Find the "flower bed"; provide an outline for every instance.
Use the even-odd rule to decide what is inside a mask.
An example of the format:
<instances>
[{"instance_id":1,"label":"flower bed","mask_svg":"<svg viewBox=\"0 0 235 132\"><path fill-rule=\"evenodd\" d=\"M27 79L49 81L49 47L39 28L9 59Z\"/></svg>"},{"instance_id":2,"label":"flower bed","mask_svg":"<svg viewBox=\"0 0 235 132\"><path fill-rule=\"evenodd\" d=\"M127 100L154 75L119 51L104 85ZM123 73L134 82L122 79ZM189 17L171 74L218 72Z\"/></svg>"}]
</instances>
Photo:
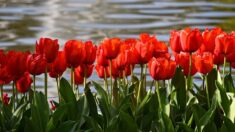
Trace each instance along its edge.
<instances>
[{"instance_id":1,"label":"flower bed","mask_svg":"<svg viewBox=\"0 0 235 132\"><path fill-rule=\"evenodd\" d=\"M225 132L235 131L235 123L234 125L235 114L234 110L235 106L235 92L232 75L232 67L235 61L235 33L228 34L219 28L207 29L201 33L198 29L193 29L187 28L183 30L171 32L169 43L173 56L169 53L166 43L158 41L156 37L145 33L141 34L137 40L132 38L123 40L119 38L106 38L97 46L90 41L70 40L65 43L63 50L59 51L59 47L58 40L53 40L49 38L42 38L36 42L36 49L34 53L14 51L10 51L6 52L1 49L0 56L0 72L1 96L0 131L57 131L134 131L158 131L162 132L187 131L221 131ZM47 96L47 85L48 75L56 80L58 93L58 102L51 100L48 103ZM37 91L35 84L35 77L43 73L45 77L44 93ZM88 79L92 74L94 68L98 76L103 79L104 84L99 84L96 82ZM8 94L4 93L3 86L10 83L12 84L12 96L8 98ZM63 78L63 73L68 68L71 72L70 82ZM200 74L202 82L201 85L195 83L193 77L196 73ZM133 72L135 65L139 65L141 70L139 77ZM151 85L147 85L146 74L149 73L153 79ZM78 93L78 87L84 87L84 93ZM227 75L225 72L225 67L229 64L230 69ZM90 88L95 87L96 93L92 93ZM219 69L221 65L224 69Z\"/></svg>"}]
</instances>

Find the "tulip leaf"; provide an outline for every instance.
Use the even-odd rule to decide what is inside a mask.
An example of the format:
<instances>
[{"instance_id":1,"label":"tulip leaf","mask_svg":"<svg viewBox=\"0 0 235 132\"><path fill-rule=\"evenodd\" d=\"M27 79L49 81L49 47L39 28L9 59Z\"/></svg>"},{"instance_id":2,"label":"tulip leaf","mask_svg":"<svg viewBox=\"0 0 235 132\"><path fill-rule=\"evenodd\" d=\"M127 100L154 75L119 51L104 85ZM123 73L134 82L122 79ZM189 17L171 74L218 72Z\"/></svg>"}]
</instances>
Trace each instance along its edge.
<instances>
[{"instance_id":1,"label":"tulip leaf","mask_svg":"<svg viewBox=\"0 0 235 132\"><path fill-rule=\"evenodd\" d=\"M217 69L214 68L211 72L210 71L206 77L207 84L209 93L209 97L212 97L213 96L216 89L216 84L215 83L217 79Z\"/></svg>"},{"instance_id":2,"label":"tulip leaf","mask_svg":"<svg viewBox=\"0 0 235 132\"><path fill-rule=\"evenodd\" d=\"M76 99L74 94L72 88L66 79L62 78L61 77L60 84L60 90L59 88L60 94L65 102L76 102Z\"/></svg>"},{"instance_id":3,"label":"tulip leaf","mask_svg":"<svg viewBox=\"0 0 235 132\"><path fill-rule=\"evenodd\" d=\"M224 85L227 92L233 92L234 94L235 90L233 82L233 79L231 75L232 74L227 74L224 79Z\"/></svg>"},{"instance_id":4,"label":"tulip leaf","mask_svg":"<svg viewBox=\"0 0 235 132\"><path fill-rule=\"evenodd\" d=\"M124 131L134 132L138 131L138 128L136 123L132 117L128 114L126 112L120 111L119 114L121 122L122 122L120 128L121 126L123 132Z\"/></svg>"},{"instance_id":5,"label":"tulip leaf","mask_svg":"<svg viewBox=\"0 0 235 132\"><path fill-rule=\"evenodd\" d=\"M187 98L186 97L186 87L184 75L181 68L179 66L176 70L174 77L172 79L172 84L176 91L176 94L177 102L181 111L185 111L186 107Z\"/></svg>"}]
</instances>

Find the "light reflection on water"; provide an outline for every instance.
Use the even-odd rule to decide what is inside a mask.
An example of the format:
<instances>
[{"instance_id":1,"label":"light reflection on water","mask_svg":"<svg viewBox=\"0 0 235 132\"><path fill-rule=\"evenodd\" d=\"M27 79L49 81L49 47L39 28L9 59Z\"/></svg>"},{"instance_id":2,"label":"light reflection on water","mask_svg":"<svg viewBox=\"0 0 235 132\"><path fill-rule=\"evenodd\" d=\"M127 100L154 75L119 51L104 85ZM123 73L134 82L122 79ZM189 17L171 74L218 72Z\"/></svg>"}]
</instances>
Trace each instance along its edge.
<instances>
[{"instance_id":1,"label":"light reflection on water","mask_svg":"<svg viewBox=\"0 0 235 132\"><path fill-rule=\"evenodd\" d=\"M28 50L33 51L36 39L40 38L41 36L46 37L58 38L62 49L65 41L69 39L82 39L84 40L91 39L98 43L104 36L112 36L124 38L133 37L138 37L138 34L142 32L147 32L152 34L156 34L158 39L162 41L168 41L170 29L181 29L185 27L196 27L200 29L211 28L216 26L220 26L227 31L234 30L235 14L235 4L230 0L226 0L225 2L209 0L211 2L203 1L193 1L170 0L157 2L153 0L70 0L63 1L61 0L6 0L0 0L0 48L8 50L12 49L17 50ZM43 76L39 76L37 80L37 84L39 87L43 87ZM50 96L55 95L54 89L50 88L51 92ZM99 80L96 75L92 75L91 79ZM55 83L50 83L50 87L56 87ZM67 71L64 76L68 78L69 76ZM136 73L140 72L139 68L136 68ZM52 78L49 82L54 82ZM149 76L147 80L151 80Z\"/></svg>"}]
</instances>

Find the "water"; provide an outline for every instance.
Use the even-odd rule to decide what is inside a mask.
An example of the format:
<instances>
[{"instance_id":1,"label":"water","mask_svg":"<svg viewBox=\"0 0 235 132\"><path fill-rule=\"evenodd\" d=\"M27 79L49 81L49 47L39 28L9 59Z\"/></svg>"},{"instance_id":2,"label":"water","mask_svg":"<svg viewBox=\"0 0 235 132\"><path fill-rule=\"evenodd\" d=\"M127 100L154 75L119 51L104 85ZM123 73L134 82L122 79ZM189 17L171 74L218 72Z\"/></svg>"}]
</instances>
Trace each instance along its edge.
<instances>
[{"instance_id":1,"label":"water","mask_svg":"<svg viewBox=\"0 0 235 132\"><path fill-rule=\"evenodd\" d=\"M58 38L61 48L62 48L65 41L69 39L81 39L86 40L90 39L98 44L100 40L106 36L126 38L131 37L138 37L138 34L144 32L156 34L158 39L162 41L168 41L170 29L181 29L185 27L196 27L200 29L210 28L218 26L229 32L235 29L235 4L234 0L223 0L223 2L219 0L199 0L189 0L185 1L181 0L118 0L50 0L0 0L0 48L8 50L28 50L33 51L35 46L35 41L41 37L47 37ZM56 96L55 83L50 83L49 96ZM42 88L43 85L43 76L39 76L37 79L37 85ZM92 75L91 79L99 80L96 75ZM67 72L63 75L68 78L69 76ZM49 82L54 82L52 78ZM138 73L139 69L134 70Z\"/></svg>"}]
</instances>

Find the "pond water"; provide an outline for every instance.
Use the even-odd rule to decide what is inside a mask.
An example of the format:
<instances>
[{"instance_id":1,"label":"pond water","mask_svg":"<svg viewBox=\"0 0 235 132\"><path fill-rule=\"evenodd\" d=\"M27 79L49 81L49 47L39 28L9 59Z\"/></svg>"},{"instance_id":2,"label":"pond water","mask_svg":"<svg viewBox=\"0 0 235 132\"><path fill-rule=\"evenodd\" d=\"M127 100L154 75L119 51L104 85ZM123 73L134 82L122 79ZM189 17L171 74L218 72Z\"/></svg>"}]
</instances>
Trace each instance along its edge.
<instances>
[{"instance_id":1,"label":"pond water","mask_svg":"<svg viewBox=\"0 0 235 132\"><path fill-rule=\"evenodd\" d=\"M126 38L131 37L138 37L138 34L144 32L155 34L159 40L168 42L169 36L169 32L173 29L181 29L185 27L196 27L200 29L210 28L218 26L229 32L235 29L235 4L234 0L155 0L78 0L0 0L0 48L8 50L27 50L34 51L35 41L41 37L47 37L58 38L61 48L62 48L65 41L69 39L81 39L86 40L90 39L97 43L106 36ZM50 83L49 96L53 97L56 93L55 87L54 83ZM43 82L41 75L37 79L37 85L42 88ZM92 75L91 79L99 80L96 75ZM64 76L69 77L69 73L65 73ZM135 72L139 73L138 67ZM52 79L48 79L53 82Z\"/></svg>"}]
</instances>

